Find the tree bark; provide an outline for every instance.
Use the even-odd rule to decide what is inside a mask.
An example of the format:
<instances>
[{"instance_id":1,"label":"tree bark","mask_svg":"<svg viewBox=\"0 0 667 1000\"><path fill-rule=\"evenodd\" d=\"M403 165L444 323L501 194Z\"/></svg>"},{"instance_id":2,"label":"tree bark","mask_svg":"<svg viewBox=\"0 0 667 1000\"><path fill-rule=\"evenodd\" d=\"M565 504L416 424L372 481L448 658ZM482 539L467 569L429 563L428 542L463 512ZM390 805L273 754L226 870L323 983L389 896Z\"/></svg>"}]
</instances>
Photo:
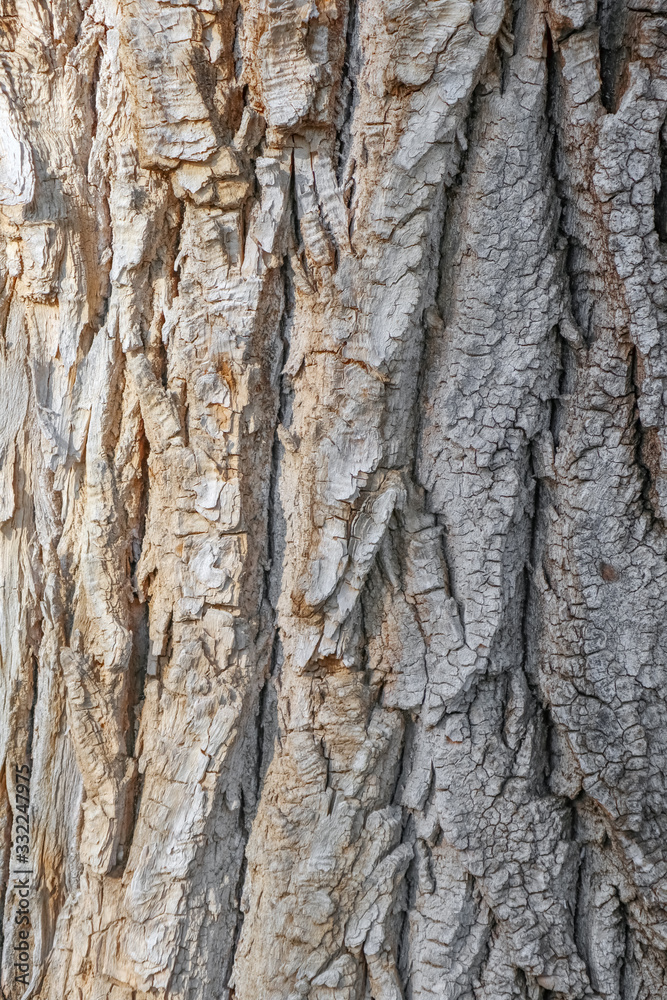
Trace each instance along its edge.
<instances>
[{"instance_id":1,"label":"tree bark","mask_svg":"<svg viewBox=\"0 0 667 1000\"><path fill-rule=\"evenodd\" d=\"M667 3L647 0L3 0L0 23L0 871L3 997L67 1000L647 1000L667 996L667 417Z\"/></svg>"}]
</instances>

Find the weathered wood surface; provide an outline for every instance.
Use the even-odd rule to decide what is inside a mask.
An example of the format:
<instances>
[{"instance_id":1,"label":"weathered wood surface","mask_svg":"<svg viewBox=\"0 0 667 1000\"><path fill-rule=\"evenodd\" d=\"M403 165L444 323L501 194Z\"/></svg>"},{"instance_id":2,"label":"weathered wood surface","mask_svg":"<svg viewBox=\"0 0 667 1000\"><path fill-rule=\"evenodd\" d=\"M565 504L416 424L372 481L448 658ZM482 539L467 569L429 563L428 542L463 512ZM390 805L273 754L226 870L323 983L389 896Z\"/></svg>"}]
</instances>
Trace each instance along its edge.
<instances>
[{"instance_id":1,"label":"weathered wood surface","mask_svg":"<svg viewBox=\"0 0 667 1000\"><path fill-rule=\"evenodd\" d=\"M51 1000L646 1000L667 996L667 440L667 2L649 0L2 0L0 24L0 684L2 983L5 998Z\"/></svg>"}]
</instances>

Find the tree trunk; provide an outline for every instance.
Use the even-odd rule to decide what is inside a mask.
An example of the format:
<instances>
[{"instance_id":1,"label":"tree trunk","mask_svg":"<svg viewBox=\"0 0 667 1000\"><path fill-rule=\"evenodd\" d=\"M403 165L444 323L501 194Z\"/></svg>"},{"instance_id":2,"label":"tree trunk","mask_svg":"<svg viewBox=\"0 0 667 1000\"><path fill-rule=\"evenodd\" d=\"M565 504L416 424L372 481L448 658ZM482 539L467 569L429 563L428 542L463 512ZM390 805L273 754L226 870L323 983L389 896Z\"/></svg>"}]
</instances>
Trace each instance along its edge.
<instances>
[{"instance_id":1,"label":"tree trunk","mask_svg":"<svg viewBox=\"0 0 667 1000\"><path fill-rule=\"evenodd\" d=\"M667 394L667 4L649 0L191 0L3 0L0 28L0 690L2 989L7 1000L510 1000L667 998Z\"/></svg>"}]
</instances>

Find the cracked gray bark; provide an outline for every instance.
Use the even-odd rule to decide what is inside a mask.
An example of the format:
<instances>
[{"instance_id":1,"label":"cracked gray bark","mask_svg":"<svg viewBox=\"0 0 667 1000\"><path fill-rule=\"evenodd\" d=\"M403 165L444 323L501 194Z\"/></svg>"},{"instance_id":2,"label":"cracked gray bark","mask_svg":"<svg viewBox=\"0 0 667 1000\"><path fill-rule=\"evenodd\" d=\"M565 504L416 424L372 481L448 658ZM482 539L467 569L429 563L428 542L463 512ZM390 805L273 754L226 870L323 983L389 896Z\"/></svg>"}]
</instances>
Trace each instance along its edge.
<instances>
[{"instance_id":1,"label":"cracked gray bark","mask_svg":"<svg viewBox=\"0 0 667 1000\"><path fill-rule=\"evenodd\" d=\"M0 10L0 874L3 909L1 996L15 1000L643 1000L667 996L667 538L667 4L660 0L201 0L4 0ZM17 866L29 820L29 923Z\"/></svg>"}]
</instances>

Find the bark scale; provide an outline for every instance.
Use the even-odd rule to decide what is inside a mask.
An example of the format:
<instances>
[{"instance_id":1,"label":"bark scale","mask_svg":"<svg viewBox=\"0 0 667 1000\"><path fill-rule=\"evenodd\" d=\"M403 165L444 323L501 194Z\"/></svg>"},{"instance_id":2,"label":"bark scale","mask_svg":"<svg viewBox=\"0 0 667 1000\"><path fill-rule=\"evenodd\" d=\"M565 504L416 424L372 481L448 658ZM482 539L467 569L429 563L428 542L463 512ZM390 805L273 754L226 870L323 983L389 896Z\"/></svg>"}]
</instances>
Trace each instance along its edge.
<instances>
[{"instance_id":1,"label":"bark scale","mask_svg":"<svg viewBox=\"0 0 667 1000\"><path fill-rule=\"evenodd\" d=\"M199 0L4 0L0 20L0 684L2 991L7 1000L549 1000L667 998L666 452L667 284L667 8L661 0Z\"/></svg>"}]
</instances>

